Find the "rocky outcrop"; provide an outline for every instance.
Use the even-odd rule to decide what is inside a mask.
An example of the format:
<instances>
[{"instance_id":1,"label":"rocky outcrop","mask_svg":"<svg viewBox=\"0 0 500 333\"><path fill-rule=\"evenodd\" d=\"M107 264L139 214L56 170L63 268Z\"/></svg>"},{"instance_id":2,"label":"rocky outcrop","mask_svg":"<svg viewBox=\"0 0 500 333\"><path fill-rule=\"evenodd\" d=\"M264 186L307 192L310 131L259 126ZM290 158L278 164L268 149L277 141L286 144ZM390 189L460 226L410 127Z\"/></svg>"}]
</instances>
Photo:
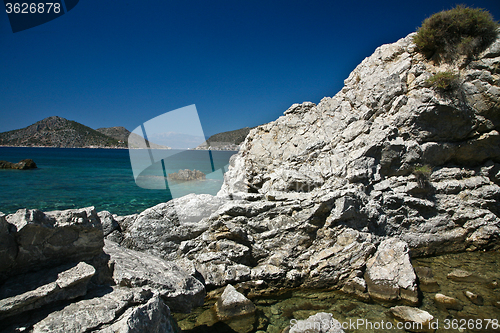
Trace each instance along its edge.
<instances>
[{"instance_id":1,"label":"rocky outcrop","mask_svg":"<svg viewBox=\"0 0 500 333\"><path fill-rule=\"evenodd\" d=\"M33 169L37 168L37 166L35 162L31 159L24 159L17 163L14 163L6 161L0 161L0 169L15 169L22 170Z\"/></svg>"},{"instance_id":2,"label":"rocky outcrop","mask_svg":"<svg viewBox=\"0 0 500 333\"><path fill-rule=\"evenodd\" d=\"M135 287L147 286L157 291L169 308L176 312L188 312L194 307L202 305L205 297L205 288L199 281L185 272L176 265L151 255L124 248L111 241L106 240L104 248L104 252L110 256L110 263L113 267L113 279L116 284L120 286Z\"/></svg>"},{"instance_id":3,"label":"rocky outcrop","mask_svg":"<svg viewBox=\"0 0 500 333\"><path fill-rule=\"evenodd\" d=\"M497 68L500 61L496 42L470 63L453 66L436 64L428 61L417 51L411 34L395 43L381 46L360 64L345 81L345 87L334 97L326 97L317 105L309 102L293 105L278 120L251 130L239 153L233 158L220 196L244 191L257 192L269 198L306 192L315 194L342 191L346 193L335 206L330 217L332 225L344 225L383 236L397 236L408 243L414 255L425 255L495 246L500 231L497 205L500 189L497 175L500 167L499 123L500 91ZM442 95L431 87L426 79L443 70L452 70L460 74L461 86L451 95ZM427 175L418 172L418 166L428 165L430 171Z\"/></svg>"},{"instance_id":4,"label":"rocky outcrop","mask_svg":"<svg viewBox=\"0 0 500 333\"><path fill-rule=\"evenodd\" d=\"M494 43L473 61L452 65L431 63L419 54L410 34L393 44L381 46L352 72L341 91L333 97L326 97L318 105L308 102L292 105L278 120L251 130L238 153L233 156L221 190L217 196L192 195L153 207L137 215L115 218L119 226L109 235L123 246L175 261L211 289L244 282L256 288L302 287L319 288L340 288L364 299L418 304L417 279L410 262L410 257L499 247L500 224L498 200L500 196L500 119L499 54ZM461 81L458 90L445 94L433 89L427 79L444 69L457 71Z\"/></svg>"},{"instance_id":5,"label":"rocky outcrop","mask_svg":"<svg viewBox=\"0 0 500 333\"><path fill-rule=\"evenodd\" d=\"M111 234L119 225L109 212L97 213L93 207L80 209L48 212L33 210L22 210L7 216L0 214L0 241L1 257L0 273L3 279L0 283L0 317L2 333L18 331L79 333L88 332L177 332L178 328L171 316L169 306L175 311L188 311L194 306L202 305L206 290L201 283L174 264L152 256L121 247L111 241L105 243L101 219L106 222L106 233Z\"/></svg>"},{"instance_id":6,"label":"rocky outcrop","mask_svg":"<svg viewBox=\"0 0 500 333\"><path fill-rule=\"evenodd\" d=\"M7 255L3 267L0 271L0 275L5 277L27 272L31 270L57 266L61 264L84 261L92 261L102 254L103 240L102 227L97 213L93 207L49 212L45 213L38 210L22 209L12 214L0 218L0 225L4 224L0 229L0 237L6 240L6 244L1 248Z\"/></svg>"}]
</instances>

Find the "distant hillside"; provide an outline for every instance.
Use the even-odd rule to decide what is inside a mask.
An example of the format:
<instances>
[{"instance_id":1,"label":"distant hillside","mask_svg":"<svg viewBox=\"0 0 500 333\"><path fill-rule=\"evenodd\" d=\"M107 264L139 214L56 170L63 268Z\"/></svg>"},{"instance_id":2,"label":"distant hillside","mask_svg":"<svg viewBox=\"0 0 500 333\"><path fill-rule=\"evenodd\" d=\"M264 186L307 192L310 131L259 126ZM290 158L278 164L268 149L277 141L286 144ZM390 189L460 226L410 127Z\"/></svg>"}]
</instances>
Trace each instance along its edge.
<instances>
[{"instance_id":1,"label":"distant hillside","mask_svg":"<svg viewBox=\"0 0 500 333\"><path fill-rule=\"evenodd\" d=\"M207 143L209 144L217 142L225 142L237 145L241 144L244 140L252 128L246 127L241 129L230 131L224 132L213 135L207 139Z\"/></svg>"},{"instance_id":2,"label":"distant hillside","mask_svg":"<svg viewBox=\"0 0 500 333\"><path fill-rule=\"evenodd\" d=\"M120 127L99 128L95 131L97 131L105 135L113 138L119 141L122 141L126 143L131 132L129 131L125 128L120 126Z\"/></svg>"},{"instance_id":3,"label":"distant hillside","mask_svg":"<svg viewBox=\"0 0 500 333\"><path fill-rule=\"evenodd\" d=\"M77 122L68 120L57 116L51 116L25 128L6 132L0 133L0 145L5 146L37 146L60 147L126 147L126 143L119 143L117 139L109 136Z\"/></svg>"},{"instance_id":4,"label":"distant hillside","mask_svg":"<svg viewBox=\"0 0 500 333\"><path fill-rule=\"evenodd\" d=\"M211 136L203 144L199 145L196 149L205 150L205 149L218 150L238 150L240 145L244 140L252 128L246 127L241 129L219 133Z\"/></svg>"}]
</instances>

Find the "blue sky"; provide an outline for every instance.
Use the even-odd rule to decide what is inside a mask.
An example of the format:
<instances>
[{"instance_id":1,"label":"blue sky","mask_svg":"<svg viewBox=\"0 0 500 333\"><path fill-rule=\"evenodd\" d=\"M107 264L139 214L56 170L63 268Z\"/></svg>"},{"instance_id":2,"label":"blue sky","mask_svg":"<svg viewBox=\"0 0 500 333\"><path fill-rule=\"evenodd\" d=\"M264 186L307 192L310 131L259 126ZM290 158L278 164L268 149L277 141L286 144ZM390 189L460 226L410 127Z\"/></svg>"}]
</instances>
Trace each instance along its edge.
<instances>
[{"instance_id":1,"label":"blue sky","mask_svg":"<svg viewBox=\"0 0 500 333\"><path fill-rule=\"evenodd\" d=\"M6 13L0 13L0 132L21 128L49 116L56 115L82 123L93 128L119 126L132 130L144 122L163 113L192 104L196 105L206 136L247 126L256 126L276 119L293 103L308 101L318 103L322 97L335 95L343 86L343 81L355 67L379 45L394 42L415 30L425 18L438 11L452 8L457 2L433 0L416 2L398 1L218 1L200 1L132 0L112 1L80 0L79 4L65 15L40 26L13 34ZM465 5L488 9L496 19L500 20L500 1L458 1Z\"/></svg>"}]
</instances>

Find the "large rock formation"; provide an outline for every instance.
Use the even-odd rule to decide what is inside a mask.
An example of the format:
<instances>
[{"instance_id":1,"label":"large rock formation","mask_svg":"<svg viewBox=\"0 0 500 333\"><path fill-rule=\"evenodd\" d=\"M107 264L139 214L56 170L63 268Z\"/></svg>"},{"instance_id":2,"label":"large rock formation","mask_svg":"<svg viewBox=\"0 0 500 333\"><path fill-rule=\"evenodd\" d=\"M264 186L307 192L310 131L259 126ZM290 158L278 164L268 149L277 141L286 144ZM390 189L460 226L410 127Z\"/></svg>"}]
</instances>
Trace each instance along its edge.
<instances>
[{"instance_id":1,"label":"large rock formation","mask_svg":"<svg viewBox=\"0 0 500 333\"><path fill-rule=\"evenodd\" d=\"M344 225L380 236L396 235L408 243L414 255L428 255L452 251L472 250L487 247L498 237L500 180L500 92L499 79L500 49L498 40L475 59L452 65L430 63L417 51L411 34L395 43L380 47L351 73L342 90L332 98L326 97L317 105L312 103L294 104L277 120L252 130L243 144L241 150L232 160L221 195L234 193L243 190L260 193L271 199L277 195L290 198L304 191L312 196L339 191L346 193L335 203L327 222L331 226ZM460 85L456 91L443 94L433 89L427 79L438 72L447 70L459 73ZM423 165L428 165L429 174L422 173L418 168Z\"/></svg>"},{"instance_id":2,"label":"large rock formation","mask_svg":"<svg viewBox=\"0 0 500 333\"><path fill-rule=\"evenodd\" d=\"M266 286L344 287L359 296L417 303L416 277L408 257L470 250L498 248L500 179L500 74L500 49L498 40L475 59L449 65L429 62L418 52L411 34L393 44L381 46L358 66L345 81L345 86L336 96L324 98L318 105L312 103L294 104L278 120L253 129L245 140L239 153L233 157L222 188L217 197L193 195L156 206L138 215L115 218L119 225L111 236L125 246L177 261L210 288L247 281ZM445 94L433 89L427 79L443 70L457 71L462 82L457 90ZM192 219L181 221L187 213ZM384 294L379 287L386 284Z\"/></svg>"}]
</instances>

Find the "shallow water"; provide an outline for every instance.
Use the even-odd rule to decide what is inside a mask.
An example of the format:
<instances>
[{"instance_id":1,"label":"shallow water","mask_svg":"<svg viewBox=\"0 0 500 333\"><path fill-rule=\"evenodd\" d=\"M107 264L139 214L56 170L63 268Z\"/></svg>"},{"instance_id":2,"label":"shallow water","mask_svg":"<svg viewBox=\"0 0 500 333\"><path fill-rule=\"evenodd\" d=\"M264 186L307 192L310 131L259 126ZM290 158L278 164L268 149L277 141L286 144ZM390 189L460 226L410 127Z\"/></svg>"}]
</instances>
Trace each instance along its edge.
<instances>
[{"instance_id":1,"label":"shallow water","mask_svg":"<svg viewBox=\"0 0 500 333\"><path fill-rule=\"evenodd\" d=\"M190 314L174 314L180 328L185 332L252 332L261 331L273 333L279 333L289 325L293 319L300 320L320 312L332 313L334 318L343 323L359 323L359 327L351 325L345 332L405 332L396 328L387 330L387 323L391 319L385 314L389 308L377 303L364 303L351 296L338 291L326 291L297 289L284 291L267 297L256 297L251 299L258 309L254 318L250 317L218 323L213 310L214 299L208 300L204 306L196 309ZM458 299L464 306L461 311L443 309L436 306L434 300L435 292L422 292L422 303L419 308L430 313L439 327L436 332L499 332L500 309L493 304L500 300L500 286L494 285L494 281L500 282L500 251L474 252L444 255L430 258L413 259L413 265L430 267L439 286L438 292ZM446 276L455 269L461 269L474 273L478 282L454 282ZM475 305L463 295L466 290L479 294L484 298L484 305Z\"/></svg>"},{"instance_id":2,"label":"shallow water","mask_svg":"<svg viewBox=\"0 0 500 333\"><path fill-rule=\"evenodd\" d=\"M141 188L135 183L128 150L124 149L45 148L0 147L0 160L15 162L28 158L33 158L39 169L27 170L8 170L0 169L0 212L7 214L13 213L22 208L39 209L45 211L95 206L98 211L107 210L114 214L126 215L140 212L155 205L173 199L170 190L150 189ZM207 175L207 179L202 181L187 182L176 187L175 197L193 193L200 193L216 194L223 183L223 174L220 172ZM185 168L201 170L206 173L212 170L205 170L207 164L206 151L194 151L170 162L172 168L177 167L174 162ZM213 162L218 167L224 166L235 152L219 151L213 153ZM179 169L171 169L166 172L177 172Z\"/></svg>"}]
</instances>

